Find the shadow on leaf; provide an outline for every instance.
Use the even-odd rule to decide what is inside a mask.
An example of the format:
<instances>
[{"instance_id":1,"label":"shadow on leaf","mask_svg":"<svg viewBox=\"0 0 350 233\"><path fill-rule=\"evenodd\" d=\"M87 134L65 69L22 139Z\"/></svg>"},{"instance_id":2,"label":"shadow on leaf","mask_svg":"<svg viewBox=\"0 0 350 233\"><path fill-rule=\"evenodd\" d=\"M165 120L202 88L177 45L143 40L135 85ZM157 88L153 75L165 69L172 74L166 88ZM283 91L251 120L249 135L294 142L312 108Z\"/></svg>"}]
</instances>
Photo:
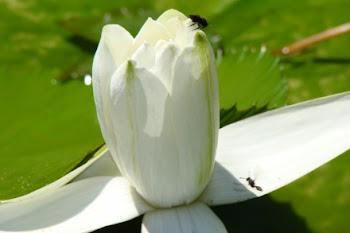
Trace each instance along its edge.
<instances>
[{"instance_id":1,"label":"shadow on leaf","mask_svg":"<svg viewBox=\"0 0 350 233\"><path fill-rule=\"evenodd\" d=\"M279 232L290 233L294 232L303 233L310 233L312 232L308 227L305 220L294 212L290 204L286 203L280 203L273 200L270 196L266 195L266 196L235 204L222 206L212 207L213 210L224 223L228 232L243 233L250 232L248 233Z\"/></svg>"},{"instance_id":2,"label":"shadow on leaf","mask_svg":"<svg viewBox=\"0 0 350 233\"><path fill-rule=\"evenodd\" d=\"M213 210L223 222L226 227L228 232L241 233L250 233L277 232L292 233L296 232L301 233L310 233L312 232L308 227L305 220L294 212L290 204L276 202L267 195L266 196L235 204L213 207ZM141 233L142 215L132 220L119 224L105 227L94 232L96 233L119 232Z\"/></svg>"}]
</instances>

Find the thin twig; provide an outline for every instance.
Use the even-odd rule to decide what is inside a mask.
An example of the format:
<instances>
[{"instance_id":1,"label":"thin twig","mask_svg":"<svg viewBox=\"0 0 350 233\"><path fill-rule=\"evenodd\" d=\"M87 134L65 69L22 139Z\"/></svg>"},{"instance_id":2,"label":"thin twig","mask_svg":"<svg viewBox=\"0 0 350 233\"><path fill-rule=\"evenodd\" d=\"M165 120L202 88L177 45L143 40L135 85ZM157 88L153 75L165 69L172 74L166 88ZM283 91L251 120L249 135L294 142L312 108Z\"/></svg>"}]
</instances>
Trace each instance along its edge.
<instances>
[{"instance_id":1,"label":"thin twig","mask_svg":"<svg viewBox=\"0 0 350 233\"><path fill-rule=\"evenodd\" d=\"M281 49L276 50L272 51L272 54L276 54L287 55L295 53L300 51L315 44L329 39L335 37L339 36L346 33L350 32L350 23L346 23L346 24L341 25L327 30L315 35L309 37L300 41L286 46Z\"/></svg>"}]
</instances>

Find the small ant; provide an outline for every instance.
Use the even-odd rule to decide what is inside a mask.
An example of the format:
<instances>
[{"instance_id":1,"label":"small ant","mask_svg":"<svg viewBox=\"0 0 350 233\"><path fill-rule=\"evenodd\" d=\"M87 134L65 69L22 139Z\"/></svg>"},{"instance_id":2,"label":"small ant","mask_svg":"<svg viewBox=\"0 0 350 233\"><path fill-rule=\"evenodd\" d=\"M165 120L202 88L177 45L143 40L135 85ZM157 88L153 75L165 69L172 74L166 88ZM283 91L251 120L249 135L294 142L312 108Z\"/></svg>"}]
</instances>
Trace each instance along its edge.
<instances>
[{"instance_id":1,"label":"small ant","mask_svg":"<svg viewBox=\"0 0 350 233\"><path fill-rule=\"evenodd\" d=\"M195 29L194 30L201 28L204 28L208 26L208 22L203 18L198 15L189 15L189 17L192 21L193 22L190 26L196 25L198 27Z\"/></svg>"},{"instance_id":2,"label":"small ant","mask_svg":"<svg viewBox=\"0 0 350 233\"><path fill-rule=\"evenodd\" d=\"M247 177L249 178L240 177L240 179L245 179L252 188L255 188L259 191L263 191L261 187L260 186L256 186L255 184L255 180L251 179L253 178Z\"/></svg>"}]
</instances>

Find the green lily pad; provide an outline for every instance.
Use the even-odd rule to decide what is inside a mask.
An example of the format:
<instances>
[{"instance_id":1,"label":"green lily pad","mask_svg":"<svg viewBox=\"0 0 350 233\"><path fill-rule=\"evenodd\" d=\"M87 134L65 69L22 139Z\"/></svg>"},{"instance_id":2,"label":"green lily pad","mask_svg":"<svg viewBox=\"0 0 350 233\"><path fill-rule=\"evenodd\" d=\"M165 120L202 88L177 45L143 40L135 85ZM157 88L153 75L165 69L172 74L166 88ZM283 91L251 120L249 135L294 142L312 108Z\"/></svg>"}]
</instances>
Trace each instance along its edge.
<instances>
[{"instance_id":1,"label":"green lily pad","mask_svg":"<svg viewBox=\"0 0 350 233\"><path fill-rule=\"evenodd\" d=\"M72 40L79 46L81 46L83 41L97 44L100 38L101 32L104 25L109 24L118 24L126 28L133 36L137 36L136 35L143 24L149 16L150 18L157 19L160 14L150 8L146 8L136 7L134 8L122 6L124 7L112 8L110 9L102 15L100 15L93 17L69 17L58 21L58 24L63 28L68 31L71 35L76 37L77 41ZM91 46L87 48L91 50ZM87 24L90 27L86 27Z\"/></svg>"},{"instance_id":2,"label":"green lily pad","mask_svg":"<svg viewBox=\"0 0 350 233\"><path fill-rule=\"evenodd\" d=\"M3 145L0 149L0 200L8 199L24 195L58 179L79 164L88 150L102 141L95 115L92 97L91 87L85 87L79 83L72 83L72 85L48 87L52 84L22 82L22 86L17 88L18 94L14 97L12 92L0 101L4 105L9 103L5 100L11 100L10 113L0 117L1 121L8 124L1 127L5 129L0 132L0 137ZM0 89L2 93L6 92L5 88L10 85L3 85ZM5 81L6 84L13 81ZM39 91L40 96L36 96Z\"/></svg>"},{"instance_id":3,"label":"green lily pad","mask_svg":"<svg viewBox=\"0 0 350 233\"><path fill-rule=\"evenodd\" d=\"M263 1L255 0L248 1L239 1L227 7L211 18L211 22L214 26L208 29L211 34L220 36L222 47L227 51L233 48L242 47L258 47L262 44L266 45L267 49L274 50L303 39L307 37L325 30L350 21L350 15L347 13L350 6L350 2L346 0L298 1L286 0L284 1L272 0ZM350 55L349 46L350 34L346 34L319 44L312 46L301 54L296 56L282 57L280 63L285 68L283 73L287 80L288 84L287 104L291 104L315 98L349 90L349 81L348 77L350 72Z\"/></svg>"},{"instance_id":4,"label":"green lily pad","mask_svg":"<svg viewBox=\"0 0 350 233\"><path fill-rule=\"evenodd\" d=\"M284 105L285 101L287 88L286 81L282 76L279 63L279 59L271 55L263 47L258 51L244 47L239 51L234 51L222 57L219 61L218 67L219 85L220 105L221 109L220 118L220 123L221 127L228 124L241 119L270 109L279 107Z\"/></svg>"},{"instance_id":5,"label":"green lily pad","mask_svg":"<svg viewBox=\"0 0 350 233\"><path fill-rule=\"evenodd\" d=\"M22 11L10 11L6 8L0 7L0 14L9 25L16 26L7 31L6 36L2 35L3 41L0 45L2 64L0 68L1 76L0 94L1 93L0 103L4 111L0 116L1 127L0 134L0 200L10 199L26 194L54 181L61 177L80 163L89 150L103 141L100 133L93 101L92 88L77 80L67 83L61 83L56 80L61 71L79 60L85 54L65 41L60 28L44 23L34 23L26 18L26 14L22 17L18 15Z\"/></svg>"}]
</instances>

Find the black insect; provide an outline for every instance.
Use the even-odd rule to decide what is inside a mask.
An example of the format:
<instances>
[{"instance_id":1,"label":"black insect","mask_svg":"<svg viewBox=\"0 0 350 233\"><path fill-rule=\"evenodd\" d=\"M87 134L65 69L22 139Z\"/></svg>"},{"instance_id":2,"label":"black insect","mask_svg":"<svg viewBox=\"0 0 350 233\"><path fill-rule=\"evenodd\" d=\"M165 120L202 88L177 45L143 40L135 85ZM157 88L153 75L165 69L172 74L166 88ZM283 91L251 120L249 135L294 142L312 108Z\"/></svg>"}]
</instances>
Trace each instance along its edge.
<instances>
[{"instance_id":1,"label":"black insect","mask_svg":"<svg viewBox=\"0 0 350 233\"><path fill-rule=\"evenodd\" d=\"M189 15L189 17L192 21L193 22L190 26L196 25L198 27L195 29L204 28L208 26L208 21L207 23L206 19L203 18L198 15Z\"/></svg>"},{"instance_id":2,"label":"black insect","mask_svg":"<svg viewBox=\"0 0 350 233\"><path fill-rule=\"evenodd\" d=\"M255 188L259 191L263 191L261 187L260 186L256 186L255 184L255 180L254 180L251 178L250 177L246 178L241 177L241 179L245 179L252 188Z\"/></svg>"}]
</instances>

